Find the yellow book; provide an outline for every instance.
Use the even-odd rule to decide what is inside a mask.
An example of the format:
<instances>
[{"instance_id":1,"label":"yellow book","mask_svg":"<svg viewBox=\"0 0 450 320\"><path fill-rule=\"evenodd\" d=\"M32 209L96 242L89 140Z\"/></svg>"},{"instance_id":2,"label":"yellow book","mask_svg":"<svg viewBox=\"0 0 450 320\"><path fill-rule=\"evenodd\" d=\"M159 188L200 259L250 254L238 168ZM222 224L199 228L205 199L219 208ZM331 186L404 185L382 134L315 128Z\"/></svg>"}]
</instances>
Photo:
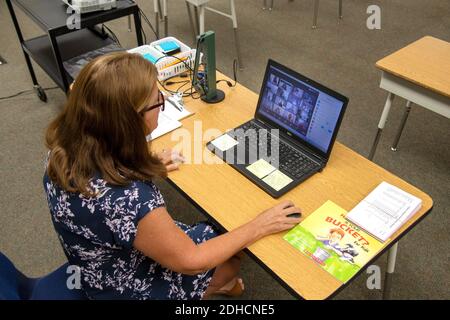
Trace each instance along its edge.
<instances>
[{"instance_id":1,"label":"yellow book","mask_svg":"<svg viewBox=\"0 0 450 320\"><path fill-rule=\"evenodd\" d=\"M283 238L311 259L337 279L345 283L350 279L381 250L383 244L360 228L346 219L347 211L337 205L331 201L328 201L319 208L298 225L288 232Z\"/></svg>"}]
</instances>

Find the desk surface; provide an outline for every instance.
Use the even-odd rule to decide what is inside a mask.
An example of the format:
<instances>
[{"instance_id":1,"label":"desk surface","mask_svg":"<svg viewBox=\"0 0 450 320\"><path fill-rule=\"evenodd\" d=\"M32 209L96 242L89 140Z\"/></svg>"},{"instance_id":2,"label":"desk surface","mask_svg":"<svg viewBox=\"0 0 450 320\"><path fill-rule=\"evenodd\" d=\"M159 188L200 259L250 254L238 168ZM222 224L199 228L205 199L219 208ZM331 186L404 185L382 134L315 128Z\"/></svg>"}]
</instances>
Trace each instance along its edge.
<instances>
[{"instance_id":1,"label":"desk surface","mask_svg":"<svg viewBox=\"0 0 450 320\"><path fill-rule=\"evenodd\" d=\"M333 150L331 158L326 168L298 186L279 199L275 200L227 164L184 164L179 171L169 173L169 179L212 218L227 230L232 230L249 221L264 210L285 199L289 199L302 208L305 218L329 199L347 210L351 209L382 181L387 181L422 199L424 204L419 212L392 237L395 241L429 212L432 207L432 200L428 195L353 151L337 142ZM194 160L194 152L213 157L204 144L220 134L206 131L214 128L224 132L252 119L257 102L258 95L238 84L235 88L221 87L226 94L225 100L219 104L209 105L199 100L185 99L186 107L197 114L183 120L183 127L152 142L152 149L156 151L182 144L180 136L187 133L192 134L196 131L201 135L198 139L185 140L185 158ZM282 239L284 232L263 239L249 247L251 253L296 293L306 299L327 299L344 285ZM391 239L385 243L384 250L394 243ZM218 74L217 79L225 78L222 74Z\"/></svg>"},{"instance_id":2,"label":"desk surface","mask_svg":"<svg viewBox=\"0 0 450 320\"><path fill-rule=\"evenodd\" d=\"M379 69L388 72L445 96L450 97L450 43L430 36L426 36L380 60L375 64Z\"/></svg>"}]
</instances>

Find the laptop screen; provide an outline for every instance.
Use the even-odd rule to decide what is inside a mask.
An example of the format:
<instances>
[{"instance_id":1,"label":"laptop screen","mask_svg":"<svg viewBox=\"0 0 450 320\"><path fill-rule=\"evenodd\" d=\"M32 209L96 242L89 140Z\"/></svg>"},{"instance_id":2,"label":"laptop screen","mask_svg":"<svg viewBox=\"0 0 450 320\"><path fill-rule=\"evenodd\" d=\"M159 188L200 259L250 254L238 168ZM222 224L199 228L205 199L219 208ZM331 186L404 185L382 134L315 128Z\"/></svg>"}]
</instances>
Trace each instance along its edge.
<instances>
[{"instance_id":1,"label":"laptop screen","mask_svg":"<svg viewBox=\"0 0 450 320\"><path fill-rule=\"evenodd\" d=\"M271 63L270 63L267 70L266 79L262 89L262 95L257 113L277 124L288 131L293 135L310 144L325 153L327 154L342 110L344 106L344 102L315 87L310 83L304 81Z\"/></svg>"}]
</instances>

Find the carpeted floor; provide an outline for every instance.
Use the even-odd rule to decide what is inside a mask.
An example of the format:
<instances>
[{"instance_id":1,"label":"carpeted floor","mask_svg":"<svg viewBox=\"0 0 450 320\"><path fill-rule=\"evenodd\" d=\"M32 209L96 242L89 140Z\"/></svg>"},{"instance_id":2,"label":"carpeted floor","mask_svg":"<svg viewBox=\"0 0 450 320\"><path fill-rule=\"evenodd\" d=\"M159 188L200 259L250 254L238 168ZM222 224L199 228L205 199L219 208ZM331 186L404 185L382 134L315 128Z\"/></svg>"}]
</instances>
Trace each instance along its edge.
<instances>
[{"instance_id":1,"label":"carpeted floor","mask_svg":"<svg viewBox=\"0 0 450 320\"><path fill-rule=\"evenodd\" d=\"M350 98L350 104L337 139L363 155L368 155L386 95L379 87L380 72L373 66L377 60L423 36L431 35L450 42L450 2L446 0L375 0L371 1L351 0L344 1L344 20L338 25L336 0L321 0L318 30L312 30L312 1L297 1L277 0L273 12L261 10L262 0L236 0L238 19L245 70L239 73L239 82L258 93L267 60L269 57L289 66L342 93ZM400 242L392 297L399 299L449 299L450 225L449 215L450 199L450 123L448 119L418 107L413 108L397 153L391 152L389 148L395 134L406 101L396 99L388 123L374 161L430 194L434 201L434 211ZM64 263L65 258L52 226L42 186L43 163L46 152L43 142L43 132L49 122L61 109L65 96L60 89L47 90L48 103L42 103L32 92L10 100L0 100L0 195L0 250L9 256L25 274L39 277ZM0 55L9 63L0 67L0 98L31 88L31 82L5 2L0 1ZM291 295L259 266L248 258L241 271L247 288L242 299L292 299ZM232 62L235 55L232 27L229 21L208 11L206 17L207 29L216 30L218 68L227 75L232 76ZM191 45L192 37L183 0L171 0L169 4L169 33ZM166 183L160 182L173 217L188 222L204 219L187 201L183 199ZM339 299L381 299L380 290L368 290L366 286L367 274L363 273L334 298ZM126 19L121 19L108 24L117 34L123 45L128 48L135 46L135 34L127 32ZM368 4L378 4L382 9L382 29L373 31L366 28L367 10ZM20 12L18 16L26 38L42 33L30 19ZM36 66L37 76L42 86L51 87L56 85ZM153 22L152 1L137 0ZM218 8L228 8L228 0L211 0L212 5ZM385 270L386 258L385 254L375 263ZM149 40L153 41L150 30L145 27Z\"/></svg>"}]
</instances>

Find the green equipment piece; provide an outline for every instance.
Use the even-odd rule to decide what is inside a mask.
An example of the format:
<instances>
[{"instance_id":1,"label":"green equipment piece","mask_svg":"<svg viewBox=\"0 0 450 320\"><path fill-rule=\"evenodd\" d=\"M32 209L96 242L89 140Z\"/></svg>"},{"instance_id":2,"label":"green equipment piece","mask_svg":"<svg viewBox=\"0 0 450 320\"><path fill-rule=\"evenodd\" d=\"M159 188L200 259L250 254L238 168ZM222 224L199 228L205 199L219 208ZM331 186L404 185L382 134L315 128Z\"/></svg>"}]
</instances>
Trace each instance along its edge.
<instances>
[{"instance_id":1,"label":"green equipment piece","mask_svg":"<svg viewBox=\"0 0 450 320\"><path fill-rule=\"evenodd\" d=\"M194 72L192 80L192 84L195 89L200 95L202 100L208 103L217 103L225 99L225 93L221 90L217 89L216 82L216 67L215 44L215 33L212 31L208 31L198 36L196 55L194 66ZM200 53L204 53L202 58L204 67L204 71L199 71L200 63Z\"/></svg>"}]
</instances>

